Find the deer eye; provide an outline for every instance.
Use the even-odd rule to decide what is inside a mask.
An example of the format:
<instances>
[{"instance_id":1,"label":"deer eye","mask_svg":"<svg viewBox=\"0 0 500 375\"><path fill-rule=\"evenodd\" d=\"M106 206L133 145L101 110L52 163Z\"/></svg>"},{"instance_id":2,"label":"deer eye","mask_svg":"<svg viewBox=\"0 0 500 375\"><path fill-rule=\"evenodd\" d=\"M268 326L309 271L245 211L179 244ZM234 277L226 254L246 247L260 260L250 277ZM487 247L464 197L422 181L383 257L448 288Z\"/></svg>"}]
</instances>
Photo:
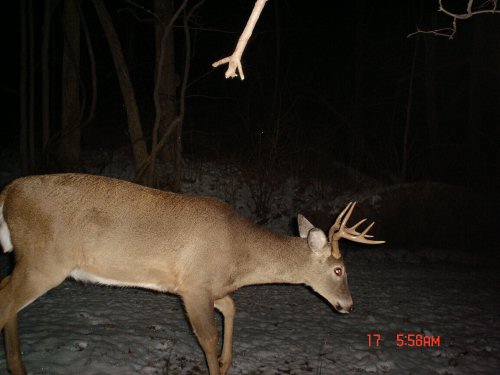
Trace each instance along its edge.
<instances>
[{"instance_id":1,"label":"deer eye","mask_svg":"<svg viewBox=\"0 0 500 375\"><path fill-rule=\"evenodd\" d=\"M341 277L339 276L342 276L342 268L340 267L336 267L334 268L334 272L337 276Z\"/></svg>"}]
</instances>

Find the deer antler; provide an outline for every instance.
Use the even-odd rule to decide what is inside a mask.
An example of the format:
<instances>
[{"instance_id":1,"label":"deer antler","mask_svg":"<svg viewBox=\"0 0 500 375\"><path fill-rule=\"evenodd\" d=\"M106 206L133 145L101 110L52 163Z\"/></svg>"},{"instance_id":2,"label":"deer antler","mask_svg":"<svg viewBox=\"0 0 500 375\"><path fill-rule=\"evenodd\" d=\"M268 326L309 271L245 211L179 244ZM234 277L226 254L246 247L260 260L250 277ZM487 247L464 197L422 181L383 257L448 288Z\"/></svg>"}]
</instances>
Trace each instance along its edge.
<instances>
[{"instance_id":1,"label":"deer antler","mask_svg":"<svg viewBox=\"0 0 500 375\"><path fill-rule=\"evenodd\" d=\"M361 220L351 227L345 227L354 209L356 202L350 202L341 213L340 213L335 222L330 229L329 234L329 238L332 248L332 254L334 258L338 259L342 258L338 244L338 241L342 238L344 238L355 242L369 244L380 244L385 243L385 241L369 240L374 237L366 233L374 226L374 221L361 232L356 230L360 225L366 221L366 218Z\"/></svg>"}]
</instances>

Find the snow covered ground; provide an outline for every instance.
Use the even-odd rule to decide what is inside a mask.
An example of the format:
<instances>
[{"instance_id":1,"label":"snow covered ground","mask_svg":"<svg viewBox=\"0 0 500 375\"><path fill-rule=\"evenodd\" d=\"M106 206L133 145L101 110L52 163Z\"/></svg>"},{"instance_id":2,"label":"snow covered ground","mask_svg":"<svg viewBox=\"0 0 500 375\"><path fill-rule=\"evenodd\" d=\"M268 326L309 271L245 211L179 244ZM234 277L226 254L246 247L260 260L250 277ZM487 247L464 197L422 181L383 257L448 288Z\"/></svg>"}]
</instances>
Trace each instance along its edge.
<instances>
[{"instance_id":1,"label":"snow covered ground","mask_svg":"<svg viewBox=\"0 0 500 375\"><path fill-rule=\"evenodd\" d=\"M356 309L351 315L341 315L335 312L323 301L304 287L279 285L248 287L233 294L238 309L235 327L234 360L230 374L357 374L361 373L420 374L498 374L500 369L500 332L497 270L485 268L471 271L468 266L437 265L425 266L358 262L354 250L349 253L349 278ZM21 340L25 364L30 374L206 374L203 354L184 317L182 305L177 297L136 289L123 289L85 285L67 281L25 309L20 315ZM397 333L419 333L440 338L440 347L396 347ZM381 334L381 344L369 347L367 334ZM5 369L3 350L0 355L0 368Z\"/></svg>"},{"instance_id":2,"label":"snow covered ground","mask_svg":"<svg viewBox=\"0 0 500 375\"><path fill-rule=\"evenodd\" d=\"M423 263L420 255L403 249L387 249L354 248L343 244L355 308L351 315L339 315L324 301L305 287L282 285L246 287L233 294L237 309L234 337L234 358L230 374L452 374L500 374L500 285L497 266L482 262L472 264L462 256L453 261L447 256L426 257ZM31 374L206 374L203 354L185 318L182 305L178 297L144 290L84 285L68 280L23 310L19 316L24 363ZM185 192L220 196L249 216L251 209L249 187L239 180L237 171L205 165L186 169L190 181L184 187ZM274 229L289 233L290 218L296 214L297 199L319 205L328 203L315 199L313 191L302 191L299 198L291 180L272 200L273 219L268 223ZM418 334L435 337L434 345L397 347L397 334ZM130 171L114 168L103 173L129 179ZM0 276L7 273L7 257L0 258ZM5 373L4 351L0 344L0 373ZM370 347L368 334L373 341Z\"/></svg>"}]
</instances>

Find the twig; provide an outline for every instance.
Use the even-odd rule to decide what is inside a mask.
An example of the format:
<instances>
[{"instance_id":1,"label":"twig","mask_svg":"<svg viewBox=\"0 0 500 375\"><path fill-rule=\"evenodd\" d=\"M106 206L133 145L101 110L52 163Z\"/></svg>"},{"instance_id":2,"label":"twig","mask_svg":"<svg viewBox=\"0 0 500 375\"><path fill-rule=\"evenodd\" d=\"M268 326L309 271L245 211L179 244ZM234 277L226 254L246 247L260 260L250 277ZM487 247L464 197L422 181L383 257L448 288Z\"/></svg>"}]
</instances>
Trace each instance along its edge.
<instances>
[{"instance_id":1,"label":"twig","mask_svg":"<svg viewBox=\"0 0 500 375\"><path fill-rule=\"evenodd\" d=\"M454 27L438 29L434 30L422 30L417 27L417 31L416 31L412 33L407 36L409 38L417 34L431 34L437 36L441 36L446 37L452 40L456 32L456 25L454 25ZM453 22L455 23L455 19Z\"/></svg>"},{"instance_id":2,"label":"twig","mask_svg":"<svg viewBox=\"0 0 500 375\"><path fill-rule=\"evenodd\" d=\"M235 49L232 55L215 62L211 65L215 68L223 64L228 63L228 67L225 73L225 78L232 78L237 77L239 72L240 79L244 80L244 75L241 60L242 55L255 26L265 5L268 0L257 0L247 23L239 39Z\"/></svg>"},{"instance_id":3,"label":"twig","mask_svg":"<svg viewBox=\"0 0 500 375\"><path fill-rule=\"evenodd\" d=\"M467 8L467 12L460 14L449 11L443 6L443 0L439 0L439 11L440 11L449 16L456 19L461 19L461 20L470 18L475 15L487 13L500 13L497 9L497 0L489 0L486 2L492 3L493 7L490 9L477 10L473 11L472 8L474 0L468 0Z\"/></svg>"},{"instance_id":4,"label":"twig","mask_svg":"<svg viewBox=\"0 0 500 375\"><path fill-rule=\"evenodd\" d=\"M468 0L467 5L467 9L466 13L457 13L450 11L445 8L443 4L443 0L439 0L439 7L438 11L443 13L453 19L452 23L452 27L433 30L422 30L417 27L417 31L412 33L407 36L411 37L417 34L431 34L437 36L442 36L446 37L451 40L455 35L457 31L457 20L463 20L468 19L476 15L483 14L496 14L500 13L500 10L497 10L497 0L488 0L480 6L482 7L486 4L492 4L492 7L489 9L485 9L473 10L473 6L474 0Z\"/></svg>"}]
</instances>

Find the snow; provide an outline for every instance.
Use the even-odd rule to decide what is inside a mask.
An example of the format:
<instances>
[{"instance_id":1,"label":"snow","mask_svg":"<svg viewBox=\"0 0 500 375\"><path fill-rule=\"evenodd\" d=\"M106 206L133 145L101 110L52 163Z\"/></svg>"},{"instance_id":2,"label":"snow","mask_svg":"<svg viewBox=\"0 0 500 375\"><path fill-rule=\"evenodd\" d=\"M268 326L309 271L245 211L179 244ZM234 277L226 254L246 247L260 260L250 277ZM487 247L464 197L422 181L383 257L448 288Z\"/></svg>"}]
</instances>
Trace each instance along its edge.
<instances>
[{"instance_id":1,"label":"snow","mask_svg":"<svg viewBox=\"0 0 500 375\"><path fill-rule=\"evenodd\" d=\"M353 313L344 315L337 313L321 298L304 286L278 285L254 286L243 288L232 294L237 308L234 336L234 358L229 374L454 374L500 374L500 320L499 278L497 266L484 261L426 249L418 253L403 249L357 247L341 244L346 260L355 309ZM185 317L182 304L178 296L139 289L96 286L68 280L27 307L19 315L22 349L25 366L30 374L201 374L207 373L203 354ZM251 188L235 168L208 163L191 163L186 166L187 181L183 187L184 192L220 196L249 217L252 209ZM290 179L272 196L270 228L291 234L290 220L304 202L333 209L341 208L342 198L335 202L323 202L312 189L298 192L296 181ZM396 334L421 334L440 338L440 346L396 347ZM111 165L99 172L130 180L132 172L120 164ZM0 258L0 275L7 274L7 255ZM0 374L6 367L3 348L0 344ZM380 344L375 346L375 334L381 334ZM218 326L221 331L221 317L217 315ZM368 335L372 336L372 346L368 346Z\"/></svg>"}]
</instances>

